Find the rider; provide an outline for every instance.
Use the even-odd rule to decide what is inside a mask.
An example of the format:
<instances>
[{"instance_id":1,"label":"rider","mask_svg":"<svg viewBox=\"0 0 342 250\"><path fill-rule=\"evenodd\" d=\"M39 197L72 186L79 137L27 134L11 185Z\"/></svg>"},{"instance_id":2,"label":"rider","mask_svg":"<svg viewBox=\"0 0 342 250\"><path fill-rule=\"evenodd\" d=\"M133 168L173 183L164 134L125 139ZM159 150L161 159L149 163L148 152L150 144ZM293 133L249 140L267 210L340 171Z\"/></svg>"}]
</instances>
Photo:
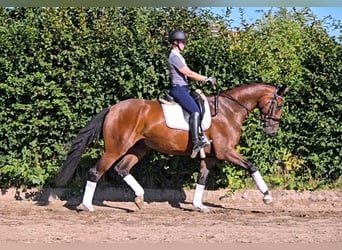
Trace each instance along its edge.
<instances>
[{"instance_id":1,"label":"rider","mask_svg":"<svg viewBox=\"0 0 342 250\"><path fill-rule=\"evenodd\" d=\"M187 40L187 36L183 31L179 30L173 30L169 35L169 41L171 44L171 52L168 61L171 80L171 85L170 93L177 103L178 103L190 114L189 127L193 145L193 151L197 153L200 149L210 145L209 141L205 137L199 136L200 126L200 109L199 107L189 92L188 84L187 79L190 78L195 81L208 82L212 84L216 84L216 80L214 78L201 75L191 70L187 65L185 60L180 52L184 50Z\"/></svg>"}]
</instances>

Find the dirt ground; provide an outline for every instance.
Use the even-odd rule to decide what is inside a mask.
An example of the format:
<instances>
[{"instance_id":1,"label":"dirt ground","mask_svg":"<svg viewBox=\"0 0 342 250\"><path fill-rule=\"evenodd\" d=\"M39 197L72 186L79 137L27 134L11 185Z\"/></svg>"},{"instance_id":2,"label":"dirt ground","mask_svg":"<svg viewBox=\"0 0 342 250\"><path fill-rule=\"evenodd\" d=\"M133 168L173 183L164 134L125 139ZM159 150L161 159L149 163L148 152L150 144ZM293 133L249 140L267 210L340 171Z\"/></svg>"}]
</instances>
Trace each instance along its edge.
<instances>
[{"instance_id":1,"label":"dirt ground","mask_svg":"<svg viewBox=\"0 0 342 250\"><path fill-rule=\"evenodd\" d=\"M211 213L202 213L193 209L191 203L194 191L147 190L145 197L146 201L142 210L138 210L134 203L132 194L126 190L108 189L104 191L96 191L95 213L76 210L80 197L67 200L60 198L66 190L45 190L40 193L20 193L16 195L15 189L5 190L0 195L0 243L10 243L14 242L31 243L183 243L342 243L342 191L317 191L313 192L279 191L271 191L274 201L272 206L263 204L261 194L256 190L239 191L232 194L227 190L211 191L205 191L203 202L211 208Z\"/></svg>"}]
</instances>

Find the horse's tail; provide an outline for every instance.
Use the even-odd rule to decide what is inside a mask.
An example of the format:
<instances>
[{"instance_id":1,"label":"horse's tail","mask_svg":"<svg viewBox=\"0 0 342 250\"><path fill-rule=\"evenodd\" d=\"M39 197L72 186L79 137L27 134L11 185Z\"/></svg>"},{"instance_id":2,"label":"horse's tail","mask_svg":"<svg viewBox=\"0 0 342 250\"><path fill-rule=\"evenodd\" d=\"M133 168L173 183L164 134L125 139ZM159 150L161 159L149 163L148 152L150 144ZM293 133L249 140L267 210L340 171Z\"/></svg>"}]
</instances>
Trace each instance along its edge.
<instances>
[{"instance_id":1,"label":"horse's tail","mask_svg":"<svg viewBox=\"0 0 342 250\"><path fill-rule=\"evenodd\" d=\"M107 107L98 114L83 128L79 131L78 136L74 140L69 151L68 151L66 160L64 162L58 174L55 179L56 186L65 186L69 180L73 175L81 159L83 153L91 142L100 138L102 130L103 122L106 116L109 111L110 107Z\"/></svg>"}]
</instances>

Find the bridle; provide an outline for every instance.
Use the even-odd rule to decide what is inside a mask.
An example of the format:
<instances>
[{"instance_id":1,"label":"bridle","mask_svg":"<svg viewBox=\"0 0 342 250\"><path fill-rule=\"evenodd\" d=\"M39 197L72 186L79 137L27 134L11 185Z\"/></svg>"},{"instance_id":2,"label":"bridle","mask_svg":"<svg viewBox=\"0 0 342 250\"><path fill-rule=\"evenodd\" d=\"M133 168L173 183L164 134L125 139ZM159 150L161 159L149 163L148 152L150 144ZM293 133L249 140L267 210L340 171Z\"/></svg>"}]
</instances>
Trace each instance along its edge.
<instances>
[{"instance_id":1,"label":"bridle","mask_svg":"<svg viewBox=\"0 0 342 250\"><path fill-rule=\"evenodd\" d=\"M283 99L283 97L279 95L278 94L278 89L276 89L272 98L272 99L267 102L263 107L259 107L260 111L264 109L268 104L269 106L267 114L263 113L261 114L260 119L262 123L263 128L272 127L273 127L279 124L280 120L281 119L273 116L274 112L275 111L279 111L282 107L284 105L278 105L277 98L279 98ZM247 113L247 115L250 114L251 110L227 93L220 93L218 92L215 96L215 111L213 115L214 116L218 115L217 114L218 106L218 99L220 96L228 99L236 103L245 109ZM271 125L270 122L271 120L277 122Z\"/></svg>"},{"instance_id":2,"label":"bridle","mask_svg":"<svg viewBox=\"0 0 342 250\"><path fill-rule=\"evenodd\" d=\"M270 105L269 106L267 114L261 114L261 120L263 128L272 127L276 126L279 124L280 120L281 119L273 116L274 112L275 111L279 111L282 107L284 105L278 105L277 98L279 98L283 99L283 97L279 95L278 94L278 89L276 89L274 94L271 100L268 101L263 107L259 107L260 111L264 109L266 105ZM270 124L270 122L271 120L276 122L277 123Z\"/></svg>"}]
</instances>

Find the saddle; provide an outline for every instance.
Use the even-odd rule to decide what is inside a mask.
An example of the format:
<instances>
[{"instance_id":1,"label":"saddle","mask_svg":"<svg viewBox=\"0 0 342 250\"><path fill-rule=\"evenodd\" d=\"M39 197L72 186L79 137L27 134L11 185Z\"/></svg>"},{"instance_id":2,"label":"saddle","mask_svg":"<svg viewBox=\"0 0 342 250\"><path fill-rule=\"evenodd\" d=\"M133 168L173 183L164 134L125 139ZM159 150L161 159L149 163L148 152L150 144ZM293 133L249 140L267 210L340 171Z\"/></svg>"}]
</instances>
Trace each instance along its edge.
<instances>
[{"instance_id":1,"label":"saddle","mask_svg":"<svg viewBox=\"0 0 342 250\"><path fill-rule=\"evenodd\" d=\"M165 92L165 98L159 98L163 112L166 124L169 128L182 130L189 131L189 120L190 114L179 105L168 92ZM201 126L202 132L206 130L210 127L211 123L211 117L209 105L207 100L205 96L200 89L196 89L196 91L192 94L194 98L198 104L200 108L201 114L200 113L201 119Z\"/></svg>"},{"instance_id":2,"label":"saddle","mask_svg":"<svg viewBox=\"0 0 342 250\"><path fill-rule=\"evenodd\" d=\"M190 114L185 110L177 103L175 101L171 95L167 92L165 92L166 98L167 99L159 98L163 112L166 124L169 128L182 130L189 131L189 122ZM205 96L201 90L197 89L192 95L198 104L200 108L201 114L200 113L201 121L201 131L203 132L209 128L211 124L211 117L209 105L207 100ZM200 156L202 159L206 157L203 147L200 151ZM193 151L190 158L195 158L198 152Z\"/></svg>"}]
</instances>

